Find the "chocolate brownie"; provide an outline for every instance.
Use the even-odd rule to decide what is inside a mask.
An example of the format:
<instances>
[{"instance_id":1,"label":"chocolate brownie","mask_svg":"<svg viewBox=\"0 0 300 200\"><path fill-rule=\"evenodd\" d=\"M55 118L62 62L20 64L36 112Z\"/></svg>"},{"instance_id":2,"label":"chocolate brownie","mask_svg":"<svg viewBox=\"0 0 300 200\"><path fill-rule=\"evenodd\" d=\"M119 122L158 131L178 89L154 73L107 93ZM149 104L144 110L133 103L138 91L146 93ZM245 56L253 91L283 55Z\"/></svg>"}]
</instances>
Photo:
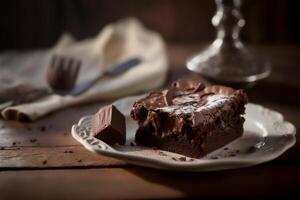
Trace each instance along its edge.
<instances>
[{"instance_id":1,"label":"chocolate brownie","mask_svg":"<svg viewBox=\"0 0 300 200\"><path fill-rule=\"evenodd\" d=\"M239 137L243 134L243 126L244 120L243 116L245 109L244 105L247 103L247 96L243 91L223 86L206 86L201 82L197 80L177 80L167 89L151 93L135 102L131 112L131 117L138 122L139 127L135 136L135 141L137 145L144 146L153 146L165 150L185 155L191 157L199 158L229 143Z\"/></svg>"}]
</instances>

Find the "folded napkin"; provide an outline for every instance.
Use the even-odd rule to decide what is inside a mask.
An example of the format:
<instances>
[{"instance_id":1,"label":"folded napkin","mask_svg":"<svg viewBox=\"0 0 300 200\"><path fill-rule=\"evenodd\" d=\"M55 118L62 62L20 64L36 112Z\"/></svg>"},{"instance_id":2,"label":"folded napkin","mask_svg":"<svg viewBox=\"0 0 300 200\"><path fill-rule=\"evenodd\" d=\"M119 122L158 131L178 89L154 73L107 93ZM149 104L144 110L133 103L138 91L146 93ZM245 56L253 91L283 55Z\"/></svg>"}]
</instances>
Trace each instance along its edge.
<instances>
[{"instance_id":1,"label":"folded napkin","mask_svg":"<svg viewBox=\"0 0 300 200\"><path fill-rule=\"evenodd\" d=\"M3 119L18 120L26 119L35 120L50 113L63 108L84 103L115 98L140 92L156 88L162 85L166 77L168 66L166 48L162 36L143 27L139 21L133 18L128 18L106 26L96 37L87 39L82 41L76 41L69 34L64 34L56 45L52 49L18 53L5 53L0 56L0 100L4 99L13 94L27 89L47 87L45 76L48 65L49 65L50 57L54 53L66 56L71 56L81 60L82 64L79 75L79 83L90 80L106 68L125 60L134 57L138 57L142 59L141 63L122 74L116 77L105 78L100 80L91 88L86 92L80 95L76 96L67 95L63 96L56 94L44 97L34 102L8 107L1 111Z\"/></svg>"}]
</instances>

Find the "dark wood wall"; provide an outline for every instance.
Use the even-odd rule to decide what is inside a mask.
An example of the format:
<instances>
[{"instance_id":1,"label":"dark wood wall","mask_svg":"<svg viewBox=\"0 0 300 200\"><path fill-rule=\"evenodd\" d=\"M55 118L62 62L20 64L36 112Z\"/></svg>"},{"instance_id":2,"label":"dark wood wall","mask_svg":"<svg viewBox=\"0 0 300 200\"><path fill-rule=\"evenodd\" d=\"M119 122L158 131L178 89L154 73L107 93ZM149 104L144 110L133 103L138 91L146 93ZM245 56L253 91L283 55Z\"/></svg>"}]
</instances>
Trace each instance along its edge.
<instances>
[{"instance_id":1,"label":"dark wood wall","mask_svg":"<svg viewBox=\"0 0 300 200\"><path fill-rule=\"evenodd\" d=\"M62 32L66 31L70 32L79 39L95 35L106 24L127 16L134 16L138 18L148 27L161 33L167 41L176 42L181 42L208 41L214 38L215 33L210 21L215 11L214 0L26 0L2 0L0 8L0 24L1 28L0 37L0 50L15 49L21 49L45 47L52 45L58 38ZM299 42L299 19L298 15L299 1L295 0L246 0L242 8L244 16L247 21L247 26L243 29L242 36L246 41L263 43L276 42Z\"/></svg>"}]
</instances>

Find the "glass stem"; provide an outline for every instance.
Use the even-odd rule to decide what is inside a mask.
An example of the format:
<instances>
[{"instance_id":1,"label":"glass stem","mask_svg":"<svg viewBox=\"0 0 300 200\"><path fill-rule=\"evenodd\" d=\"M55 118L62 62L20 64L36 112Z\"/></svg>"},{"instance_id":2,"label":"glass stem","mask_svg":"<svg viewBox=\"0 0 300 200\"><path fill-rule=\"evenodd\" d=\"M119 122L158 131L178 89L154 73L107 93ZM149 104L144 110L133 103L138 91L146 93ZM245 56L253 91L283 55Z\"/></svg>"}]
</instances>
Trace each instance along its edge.
<instances>
[{"instance_id":1,"label":"glass stem","mask_svg":"<svg viewBox=\"0 0 300 200\"><path fill-rule=\"evenodd\" d=\"M241 28L245 25L245 21L242 16L240 10L241 1L239 0L216 0L217 9L216 13L212 19L212 24L216 27L217 31L217 37L215 42L214 43L220 47L225 47L223 48L230 49L239 48L243 45L239 38Z\"/></svg>"}]
</instances>

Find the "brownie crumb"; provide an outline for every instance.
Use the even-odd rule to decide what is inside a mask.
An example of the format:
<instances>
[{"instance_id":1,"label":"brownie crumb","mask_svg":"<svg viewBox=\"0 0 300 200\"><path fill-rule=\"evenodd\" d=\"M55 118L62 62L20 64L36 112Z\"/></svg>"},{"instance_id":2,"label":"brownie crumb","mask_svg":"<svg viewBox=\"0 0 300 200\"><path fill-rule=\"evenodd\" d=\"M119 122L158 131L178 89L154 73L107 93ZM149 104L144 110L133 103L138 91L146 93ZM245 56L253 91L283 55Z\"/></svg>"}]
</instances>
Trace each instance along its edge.
<instances>
[{"instance_id":1,"label":"brownie crumb","mask_svg":"<svg viewBox=\"0 0 300 200\"><path fill-rule=\"evenodd\" d=\"M218 157L216 156L212 156L211 159L218 159Z\"/></svg>"},{"instance_id":2,"label":"brownie crumb","mask_svg":"<svg viewBox=\"0 0 300 200\"><path fill-rule=\"evenodd\" d=\"M73 151L71 150L68 150L64 151L64 153L73 153Z\"/></svg>"},{"instance_id":3,"label":"brownie crumb","mask_svg":"<svg viewBox=\"0 0 300 200\"><path fill-rule=\"evenodd\" d=\"M176 161L178 160L174 157L171 157L172 160Z\"/></svg>"},{"instance_id":4,"label":"brownie crumb","mask_svg":"<svg viewBox=\"0 0 300 200\"><path fill-rule=\"evenodd\" d=\"M83 161L80 159L77 161L81 163Z\"/></svg>"},{"instance_id":5,"label":"brownie crumb","mask_svg":"<svg viewBox=\"0 0 300 200\"><path fill-rule=\"evenodd\" d=\"M34 143L38 140L34 138L32 139L29 140L31 141L29 142Z\"/></svg>"},{"instance_id":6,"label":"brownie crumb","mask_svg":"<svg viewBox=\"0 0 300 200\"><path fill-rule=\"evenodd\" d=\"M42 132L46 131L46 125L45 127L44 125L40 127L40 131L42 131Z\"/></svg>"},{"instance_id":7,"label":"brownie crumb","mask_svg":"<svg viewBox=\"0 0 300 200\"><path fill-rule=\"evenodd\" d=\"M225 146L224 150L228 150L230 148L226 147Z\"/></svg>"},{"instance_id":8,"label":"brownie crumb","mask_svg":"<svg viewBox=\"0 0 300 200\"><path fill-rule=\"evenodd\" d=\"M186 161L186 157L180 157L179 160L182 161Z\"/></svg>"},{"instance_id":9,"label":"brownie crumb","mask_svg":"<svg viewBox=\"0 0 300 200\"><path fill-rule=\"evenodd\" d=\"M4 147L0 147L0 150L5 150L5 148Z\"/></svg>"},{"instance_id":10,"label":"brownie crumb","mask_svg":"<svg viewBox=\"0 0 300 200\"><path fill-rule=\"evenodd\" d=\"M47 163L47 160L45 160L41 163L44 165L48 164Z\"/></svg>"},{"instance_id":11,"label":"brownie crumb","mask_svg":"<svg viewBox=\"0 0 300 200\"><path fill-rule=\"evenodd\" d=\"M247 151L248 153L252 153L256 151L256 147L254 146L250 146L248 150Z\"/></svg>"},{"instance_id":12,"label":"brownie crumb","mask_svg":"<svg viewBox=\"0 0 300 200\"><path fill-rule=\"evenodd\" d=\"M14 146L18 143L15 142L13 142L12 145Z\"/></svg>"},{"instance_id":13,"label":"brownie crumb","mask_svg":"<svg viewBox=\"0 0 300 200\"><path fill-rule=\"evenodd\" d=\"M130 142L130 146L136 146L134 142Z\"/></svg>"},{"instance_id":14,"label":"brownie crumb","mask_svg":"<svg viewBox=\"0 0 300 200\"><path fill-rule=\"evenodd\" d=\"M192 158L188 161L193 161L196 160Z\"/></svg>"},{"instance_id":15,"label":"brownie crumb","mask_svg":"<svg viewBox=\"0 0 300 200\"><path fill-rule=\"evenodd\" d=\"M163 152L159 151L158 154L161 156L166 156L168 155Z\"/></svg>"}]
</instances>

